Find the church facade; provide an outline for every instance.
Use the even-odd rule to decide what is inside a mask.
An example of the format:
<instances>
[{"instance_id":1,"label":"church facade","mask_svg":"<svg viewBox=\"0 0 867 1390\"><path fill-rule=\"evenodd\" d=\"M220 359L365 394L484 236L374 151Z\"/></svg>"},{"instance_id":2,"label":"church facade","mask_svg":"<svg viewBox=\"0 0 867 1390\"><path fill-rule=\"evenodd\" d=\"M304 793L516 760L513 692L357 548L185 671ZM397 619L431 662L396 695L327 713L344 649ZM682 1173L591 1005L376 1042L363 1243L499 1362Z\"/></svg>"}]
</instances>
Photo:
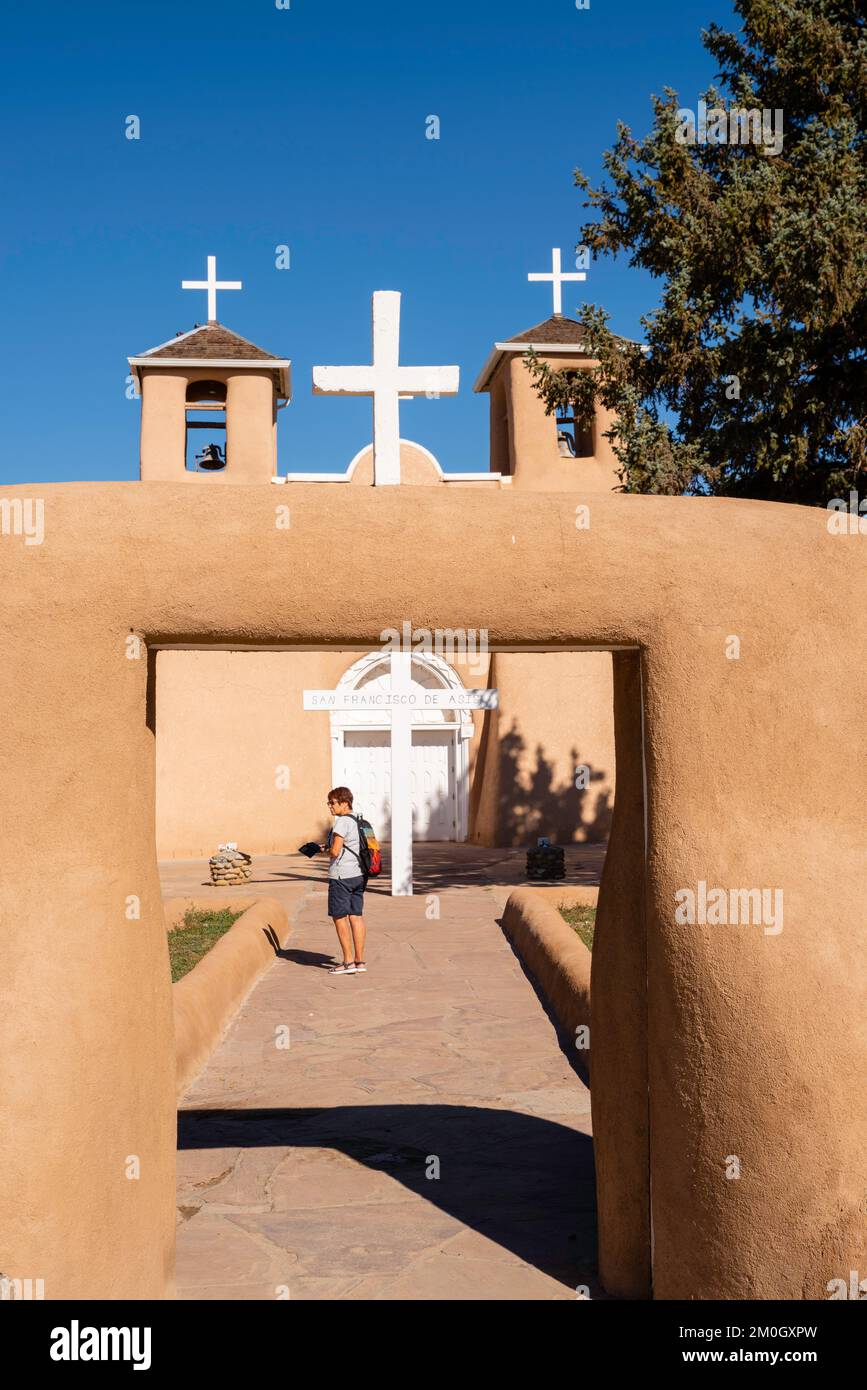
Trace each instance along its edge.
<instances>
[{"instance_id":1,"label":"church facade","mask_svg":"<svg viewBox=\"0 0 867 1390\"><path fill-rule=\"evenodd\" d=\"M413 839L499 846L531 845L542 834L561 844L607 838L615 784L611 657L607 651L557 651L555 633L548 651L488 651L485 629L427 632L410 612L399 612L381 648L219 649L172 645L156 652L157 852L161 859L204 857L229 839L255 854L286 852L323 831L328 823L324 796L333 785L347 784L383 842L390 840L390 719L365 698L363 710L305 711L302 693L308 689L371 693L390 689L389 651L397 639L412 650L411 683L416 692L486 687L498 690L497 709L427 709L413 715L411 763ZM314 368L314 391L374 396L374 444L361 449L342 474L277 473L277 423L292 394L291 361L249 342L214 319L129 360L141 397L140 477L144 484L184 481L192 486L259 486L273 490L276 526L285 528L290 565L293 482L316 483L321 489L324 540L334 488L396 485L417 490L421 510L429 488L520 491L567 492L576 496L576 526L586 525L593 497L617 487L616 460L605 434L611 420L601 408L589 429L568 418L548 416L531 383L524 357L530 347L557 368L589 369L580 323L559 314L494 345L473 387L490 400L490 454L487 472L448 473L422 444L400 439L398 423L378 396L377 364L391 355L402 395L457 390L457 368L397 368L400 296L383 292L374 297L373 365L369 368ZM385 553L381 581L386 592L391 581ZM455 526L461 526L460 496L454 496Z\"/></svg>"}]
</instances>

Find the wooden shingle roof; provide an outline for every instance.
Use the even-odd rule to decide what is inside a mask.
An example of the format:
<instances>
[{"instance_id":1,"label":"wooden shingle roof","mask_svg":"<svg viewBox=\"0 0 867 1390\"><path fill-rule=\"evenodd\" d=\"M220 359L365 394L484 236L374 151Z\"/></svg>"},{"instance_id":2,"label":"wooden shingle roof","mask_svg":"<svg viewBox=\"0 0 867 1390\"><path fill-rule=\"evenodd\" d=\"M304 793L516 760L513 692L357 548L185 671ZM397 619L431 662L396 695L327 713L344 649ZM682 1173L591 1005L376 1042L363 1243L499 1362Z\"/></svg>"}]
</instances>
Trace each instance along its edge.
<instances>
[{"instance_id":1,"label":"wooden shingle roof","mask_svg":"<svg viewBox=\"0 0 867 1390\"><path fill-rule=\"evenodd\" d=\"M527 350L531 346L543 349L547 347L574 355L585 353L583 342L586 330L579 321L560 315L554 315L538 324L495 345L472 389L476 392L486 391L489 387L492 376L497 366L504 356Z\"/></svg>"},{"instance_id":2,"label":"wooden shingle roof","mask_svg":"<svg viewBox=\"0 0 867 1390\"><path fill-rule=\"evenodd\" d=\"M141 390L142 374L146 369L169 370L173 367L180 369L188 366L207 367L211 364L216 368L225 369L243 367L254 371L259 363L268 371L274 382L279 399L288 400L291 396L291 361L268 352L214 320L180 334L174 338L128 360Z\"/></svg>"},{"instance_id":3,"label":"wooden shingle roof","mask_svg":"<svg viewBox=\"0 0 867 1390\"><path fill-rule=\"evenodd\" d=\"M555 315L536 325L509 338L508 342L523 343L574 344L580 347L585 333L584 326L578 321L559 315Z\"/></svg>"},{"instance_id":4,"label":"wooden shingle roof","mask_svg":"<svg viewBox=\"0 0 867 1390\"><path fill-rule=\"evenodd\" d=\"M259 347L216 321L211 321L179 335L175 338L143 353L139 356L157 359L183 360L188 359L216 359L277 361L281 359Z\"/></svg>"}]
</instances>

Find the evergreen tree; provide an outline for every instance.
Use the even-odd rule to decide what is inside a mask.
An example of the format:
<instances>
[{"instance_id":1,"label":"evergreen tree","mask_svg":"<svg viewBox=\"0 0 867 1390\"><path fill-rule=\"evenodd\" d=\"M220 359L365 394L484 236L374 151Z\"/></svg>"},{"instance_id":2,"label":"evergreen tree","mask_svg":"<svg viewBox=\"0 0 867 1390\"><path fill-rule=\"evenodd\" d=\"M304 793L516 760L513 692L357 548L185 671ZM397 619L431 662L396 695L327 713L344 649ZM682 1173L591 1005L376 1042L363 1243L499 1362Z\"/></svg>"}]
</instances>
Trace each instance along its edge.
<instances>
[{"instance_id":1,"label":"evergreen tree","mask_svg":"<svg viewBox=\"0 0 867 1390\"><path fill-rule=\"evenodd\" d=\"M603 161L610 182L594 188L578 169L574 180L600 218L582 228L581 240L595 255L626 253L630 264L647 269L662 282L661 306L643 319L645 349L613 336L604 313L590 304L581 315L598 367L589 372L555 371L529 353L528 366L549 412L565 404L586 420L597 400L615 411L614 441L625 491L711 493L823 505L834 496L867 495L867 260L867 29L862 0L736 0L743 31L736 36L712 25L701 37L718 62L719 87L702 94L708 110L705 132L698 104L691 124L672 89L653 99L654 126L640 141L623 124Z\"/></svg>"}]
</instances>

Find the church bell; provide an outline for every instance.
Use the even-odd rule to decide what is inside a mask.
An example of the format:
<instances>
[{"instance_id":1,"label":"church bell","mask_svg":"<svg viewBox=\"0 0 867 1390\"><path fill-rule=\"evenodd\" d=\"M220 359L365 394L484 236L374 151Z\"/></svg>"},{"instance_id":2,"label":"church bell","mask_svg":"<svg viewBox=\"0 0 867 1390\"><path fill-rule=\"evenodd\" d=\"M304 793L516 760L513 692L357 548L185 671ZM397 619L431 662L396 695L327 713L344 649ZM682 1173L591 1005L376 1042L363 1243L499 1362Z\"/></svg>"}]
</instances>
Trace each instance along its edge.
<instances>
[{"instance_id":1,"label":"church bell","mask_svg":"<svg viewBox=\"0 0 867 1390\"><path fill-rule=\"evenodd\" d=\"M212 442L206 446L201 453L196 456L196 464L199 469L209 471L217 471L226 467L226 461L220 446Z\"/></svg>"}]
</instances>

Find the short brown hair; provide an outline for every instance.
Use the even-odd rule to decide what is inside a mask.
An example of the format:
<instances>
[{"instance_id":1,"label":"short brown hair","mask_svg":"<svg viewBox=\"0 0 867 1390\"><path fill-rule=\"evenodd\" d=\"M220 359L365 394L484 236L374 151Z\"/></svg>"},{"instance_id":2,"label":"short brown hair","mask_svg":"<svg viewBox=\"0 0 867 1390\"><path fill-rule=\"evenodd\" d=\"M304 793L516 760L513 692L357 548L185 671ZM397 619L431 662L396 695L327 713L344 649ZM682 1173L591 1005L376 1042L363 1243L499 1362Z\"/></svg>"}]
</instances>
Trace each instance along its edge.
<instances>
[{"instance_id":1,"label":"short brown hair","mask_svg":"<svg viewBox=\"0 0 867 1390\"><path fill-rule=\"evenodd\" d=\"M328 794L327 799L330 805L336 803L343 804L348 804L351 808L353 805L353 793L348 787L340 786L331 790Z\"/></svg>"}]
</instances>

